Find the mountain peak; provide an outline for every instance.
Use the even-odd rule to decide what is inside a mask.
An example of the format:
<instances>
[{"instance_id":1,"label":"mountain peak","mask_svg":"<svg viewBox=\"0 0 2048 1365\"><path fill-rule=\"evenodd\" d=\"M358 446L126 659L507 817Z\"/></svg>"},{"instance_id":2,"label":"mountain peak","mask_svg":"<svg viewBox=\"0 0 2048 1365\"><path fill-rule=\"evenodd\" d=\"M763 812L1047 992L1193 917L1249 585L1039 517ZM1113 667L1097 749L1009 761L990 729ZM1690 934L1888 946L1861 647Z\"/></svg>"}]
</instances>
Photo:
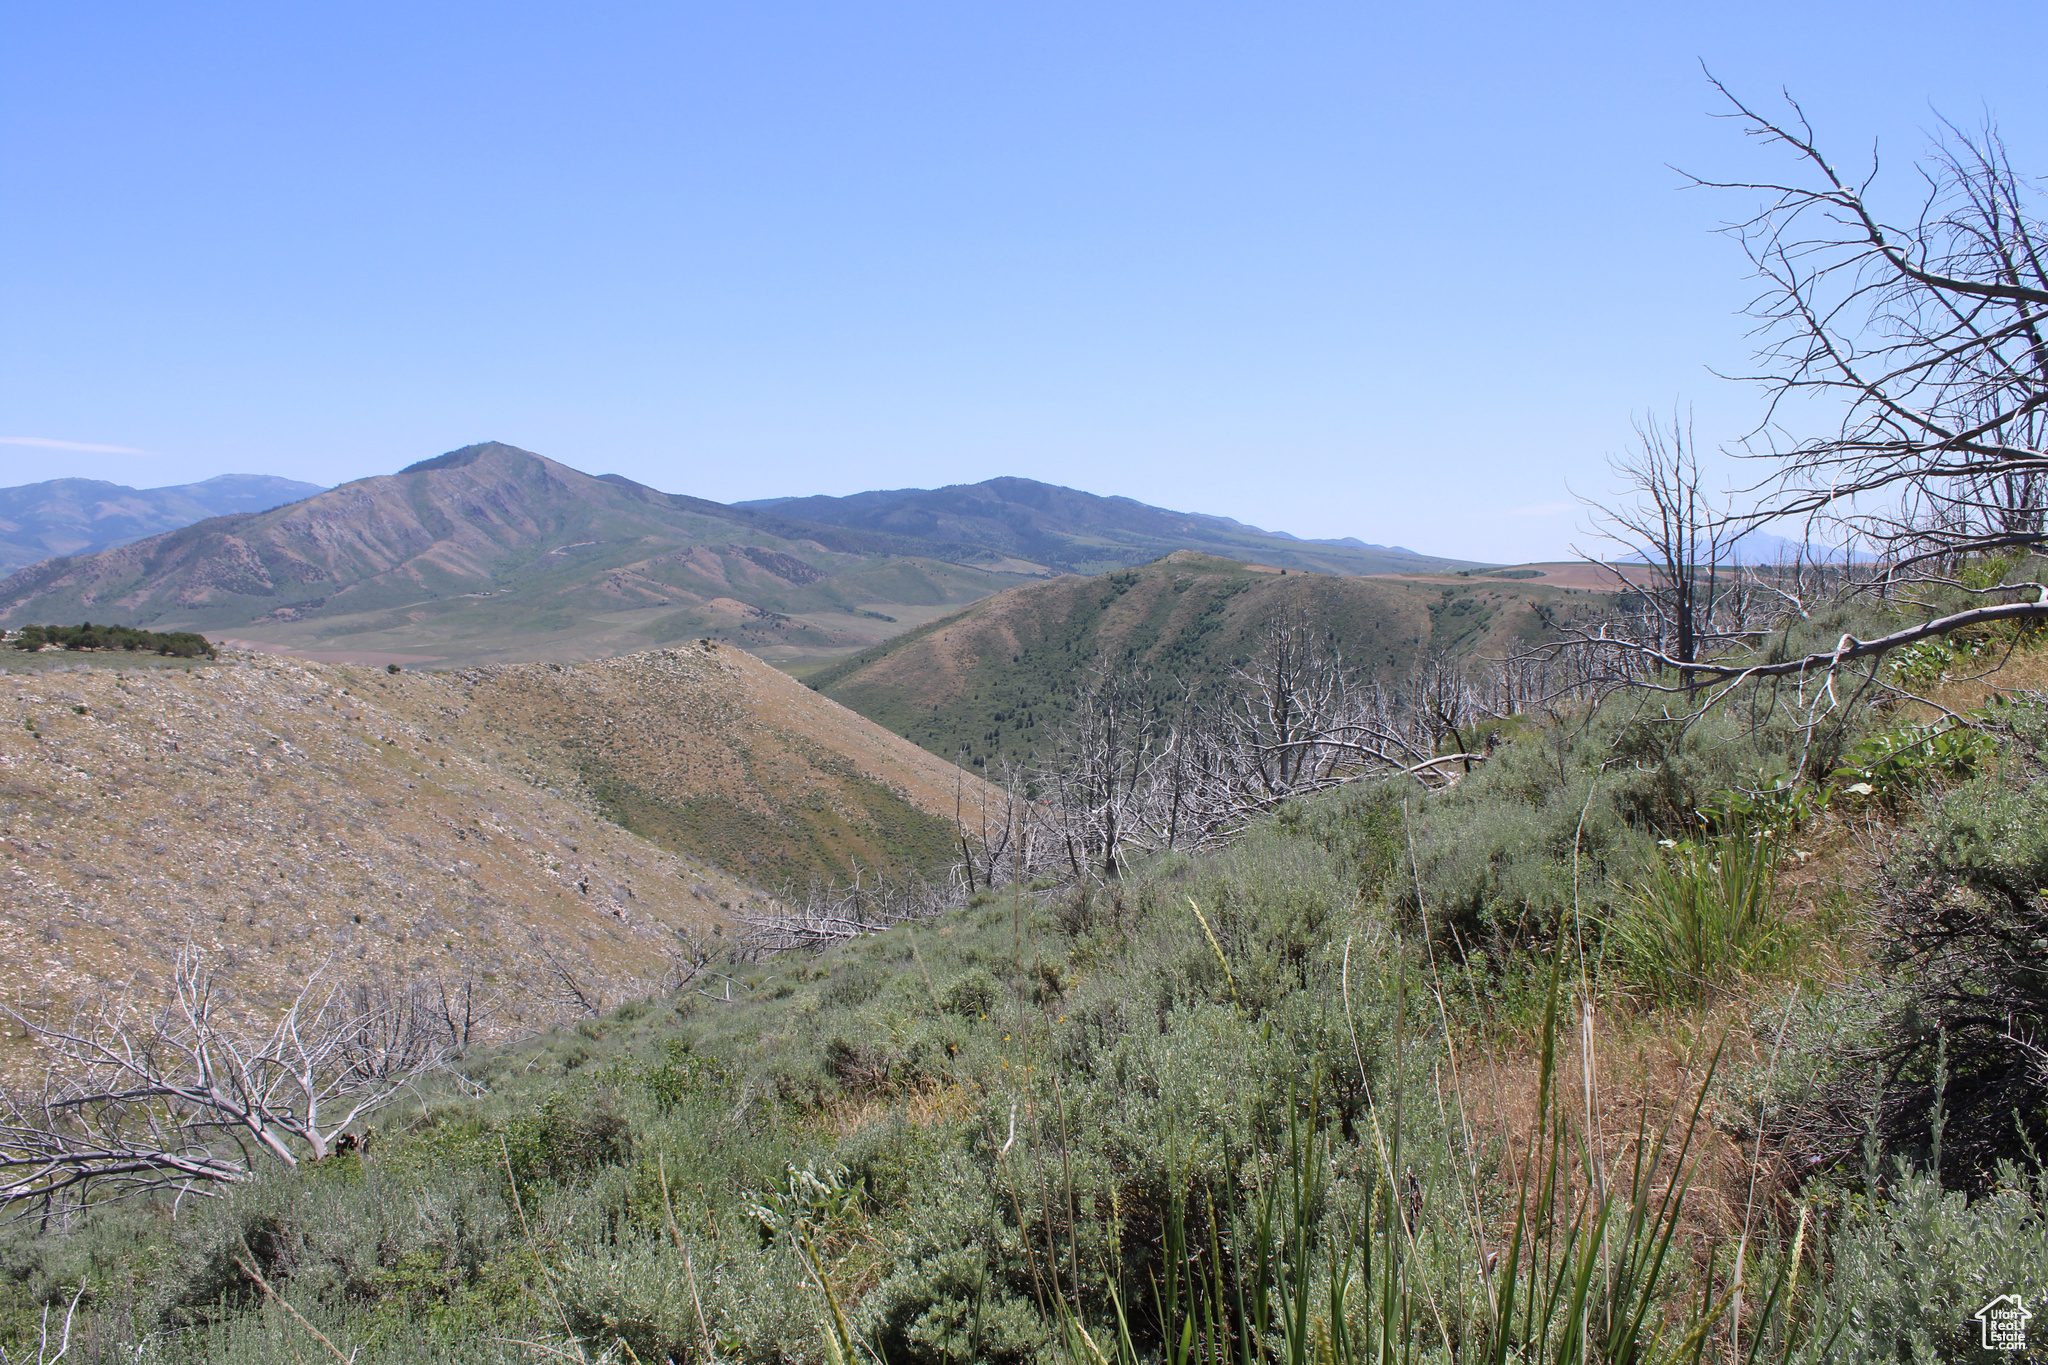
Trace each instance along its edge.
<instances>
[{"instance_id":1,"label":"mountain peak","mask_svg":"<svg viewBox=\"0 0 2048 1365\"><path fill-rule=\"evenodd\" d=\"M397 472L402 475L459 468L472 464L487 456L512 456L527 460L538 460L542 458L531 452L497 441L487 441L474 444L411 464Z\"/></svg>"}]
</instances>

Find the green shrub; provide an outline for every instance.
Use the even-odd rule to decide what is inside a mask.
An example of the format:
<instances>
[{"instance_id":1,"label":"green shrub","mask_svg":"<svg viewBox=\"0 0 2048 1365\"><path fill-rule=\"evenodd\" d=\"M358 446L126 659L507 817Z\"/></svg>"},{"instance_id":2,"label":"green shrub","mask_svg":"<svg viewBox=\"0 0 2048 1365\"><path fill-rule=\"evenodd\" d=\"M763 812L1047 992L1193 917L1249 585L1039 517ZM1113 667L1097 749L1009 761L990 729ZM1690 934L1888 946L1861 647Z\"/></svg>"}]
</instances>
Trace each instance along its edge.
<instances>
[{"instance_id":1,"label":"green shrub","mask_svg":"<svg viewBox=\"0 0 2048 1365\"><path fill-rule=\"evenodd\" d=\"M984 1017L994 1010L1003 993L1001 986L987 970L978 968L955 980L942 995L942 1004L947 1012L969 1019Z\"/></svg>"},{"instance_id":2,"label":"green shrub","mask_svg":"<svg viewBox=\"0 0 2048 1365\"><path fill-rule=\"evenodd\" d=\"M1960 664L1966 669L1979 658L1995 649L1990 640L1964 635L1949 635L1930 638L1899 650L1887 657L1884 668L1901 686L1922 690L1947 681Z\"/></svg>"},{"instance_id":3,"label":"green shrub","mask_svg":"<svg viewBox=\"0 0 2048 1365\"><path fill-rule=\"evenodd\" d=\"M1871 797L1892 808L1935 781L1965 779L1982 771L1998 750L1992 735L1973 728L1944 723L1928 725L1905 725L1868 736L1852 746L1843 765L1832 774L1833 780L1852 794Z\"/></svg>"},{"instance_id":4,"label":"green shrub","mask_svg":"<svg viewBox=\"0 0 2048 1365\"><path fill-rule=\"evenodd\" d=\"M632 1154L632 1128L609 1092L583 1089L551 1092L533 1111L508 1123L504 1135L504 1163L522 1192L543 1182L563 1182L586 1178L605 1167L624 1163Z\"/></svg>"},{"instance_id":5,"label":"green shrub","mask_svg":"<svg viewBox=\"0 0 2048 1365\"><path fill-rule=\"evenodd\" d=\"M710 1060L692 1053L682 1040L672 1038L665 1041L659 1061L646 1067L640 1074L640 1080L662 1115L669 1115L688 1100L702 1095L708 1087L725 1078L722 1071Z\"/></svg>"},{"instance_id":6,"label":"green shrub","mask_svg":"<svg viewBox=\"0 0 2048 1365\"><path fill-rule=\"evenodd\" d=\"M1983 1351L1973 1314L1997 1294L2018 1293L2037 1309L2048 1278L2048 1177L2037 1168L2030 1177L2010 1162L1998 1165L1991 1188L1978 1199L1945 1189L1935 1174L1898 1159L1886 1174L1884 1198L1855 1200L1832 1236L1821 1239L1815 1260L1832 1265L1821 1304L1794 1359L1843 1365L1932 1365L1950 1362L2001 1365L2048 1361L2048 1334L2034 1330L2023 1353Z\"/></svg>"},{"instance_id":7,"label":"green shrub","mask_svg":"<svg viewBox=\"0 0 2048 1365\"><path fill-rule=\"evenodd\" d=\"M1783 1102L1786 1137L1823 1165L1852 1163L1865 1130L1872 1128L1887 1151L1919 1159L1932 1157L1931 1114L1949 1115L1939 1174L1954 1187L1985 1189L2001 1160L2029 1162L2031 1152L2048 1151L2048 1079L2037 1050L2048 1036L2048 744L2048 713L2035 701L2005 708L2000 757L1987 771L1949 791L1887 860L1877 889L1872 976L1835 994L1825 1010L1855 1025L1797 1036L1792 1068L1800 1084Z\"/></svg>"},{"instance_id":8,"label":"green shrub","mask_svg":"<svg viewBox=\"0 0 2048 1365\"><path fill-rule=\"evenodd\" d=\"M73 627L54 625L30 625L13 634L11 642L16 649L33 652L54 644L70 651L116 649L132 652L145 650L172 657L216 657L216 648L201 635L191 632L152 632L129 626L84 624Z\"/></svg>"}]
</instances>

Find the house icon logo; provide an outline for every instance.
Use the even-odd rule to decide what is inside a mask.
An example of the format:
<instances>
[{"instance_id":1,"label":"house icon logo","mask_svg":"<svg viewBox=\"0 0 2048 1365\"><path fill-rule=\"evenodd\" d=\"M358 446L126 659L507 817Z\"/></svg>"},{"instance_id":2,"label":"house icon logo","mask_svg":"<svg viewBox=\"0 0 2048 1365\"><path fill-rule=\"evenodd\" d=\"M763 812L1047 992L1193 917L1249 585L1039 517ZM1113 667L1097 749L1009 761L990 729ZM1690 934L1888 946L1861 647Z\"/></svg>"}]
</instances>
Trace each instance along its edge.
<instances>
[{"instance_id":1,"label":"house icon logo","mask_svg":"<svg viewBox=\"0 0 2048 1365\"><path fill-rule=\"evenodd\" d=\"M2025 1308L2022 1296L2009 1293L1993 1299L1973 1315L1980 1325L1983 1349L2016 1352L2025 1350L2026 1324L2035 1315Z\"/></svg>"}]
</instances>

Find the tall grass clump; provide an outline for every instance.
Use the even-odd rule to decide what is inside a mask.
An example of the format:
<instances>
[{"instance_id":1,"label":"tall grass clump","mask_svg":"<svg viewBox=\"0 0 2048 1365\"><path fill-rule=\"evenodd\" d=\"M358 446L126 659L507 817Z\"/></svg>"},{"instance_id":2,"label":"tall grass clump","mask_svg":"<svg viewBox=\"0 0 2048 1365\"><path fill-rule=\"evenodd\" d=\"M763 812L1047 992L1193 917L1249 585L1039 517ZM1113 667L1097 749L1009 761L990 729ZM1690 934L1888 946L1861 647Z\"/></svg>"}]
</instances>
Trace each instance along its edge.
<instances>
[{"instance_id":1,"label":"tall grass clump","mask_svg":"<svg viewBox=\"0 0 2048 1365\"><path fill-rule=\"evenodd\" d=\"M1348 1163L1337 1135L1293 1123L1268 1172L1238 1195L1173 1205L1163 1231L1164 1256L1139 1299L1115 1293L1113 1329L1093 1332L1082 1313L1061 1308L1062 1344L1072 1365L1195 1365L1199 1362L1353 1365L1397 1361L1549 1362L1697 1360L1727 1326L1733 1297L1719 1291L1711 1257L1703 1275L1679 1240L1707 1087L1655 1131L1639 1127L1620 1167L1605 1162L1560 1066L1561 948L1549 965L1533 1130L1486 1155L1494 1179L1481 1181L1475 1150L1425 1180L1417 1175L1411 1139L1437 1140L1408 1130L1417 1096L1386 1093L1371 1106L1359 1159ZM1764 1282L1755 1329L1769 1330L1795 1291L1792 1259ZM1584 1094L1594 1087L1590 1061L1582 1058ZM1460 1126L1470 1131L1461 1095L1453 1095Z\"/></svg>"},{"instance_id":2,"label":"tall grass clump","mask_svg":"<svg viewBox=\"0 0 2048 1365\"><path fill-rule=\"evenodd\" d=\"M1623 907L1608 935L1613 955L1625 979L1646 988L1656 1001L1690 1004L1701 1002L1717 982L1772 965L1783 955L1788 933L1775 904L1775 868L1779 855L1778 841L1766 834L1731 833L1706 842L1678 841L1623 893Z\"/></svg>"}]
</instances>

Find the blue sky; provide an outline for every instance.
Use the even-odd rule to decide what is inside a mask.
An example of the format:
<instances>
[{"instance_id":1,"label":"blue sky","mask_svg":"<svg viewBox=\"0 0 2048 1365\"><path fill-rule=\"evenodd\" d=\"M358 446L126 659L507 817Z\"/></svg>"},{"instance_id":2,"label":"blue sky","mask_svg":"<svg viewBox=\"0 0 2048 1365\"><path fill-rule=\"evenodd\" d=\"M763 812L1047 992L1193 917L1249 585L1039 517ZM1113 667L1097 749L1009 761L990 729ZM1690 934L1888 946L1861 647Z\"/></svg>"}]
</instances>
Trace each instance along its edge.
<instances>
[{"instance_id":1,"label":"blue sky","mask_svg":"<svg viewBox=\"0 0 2048 1365\"><path fill-rule=\"evenodd\" d=\"M148 486L243 470L338 483L481 439L505 439L581 467L719 500L960 482L1013 473L1284 529L1502 561L1559 554L1576 538L1569 490L1598 492L1636 413L1690 403L1703 441L1736 436L1755 415L1755 394L1709 374L1744 362L1743 260L1712 227L1745 207L1738 197L1683 190L1671 163L1709 175L1761 176L1779 164L1718 119L1698 62L1750 96L1790 86L1845 160L1879 142L1900 188L1936 109L1966 123L1996 114L2024 170L2048 170L2048 95L1982 54L2041 47L2048 6L2016 3L1396 7L1329 3L604 3L14 3L0 20L0 484L78 473Z\"/></svg>"}]
</instances>

